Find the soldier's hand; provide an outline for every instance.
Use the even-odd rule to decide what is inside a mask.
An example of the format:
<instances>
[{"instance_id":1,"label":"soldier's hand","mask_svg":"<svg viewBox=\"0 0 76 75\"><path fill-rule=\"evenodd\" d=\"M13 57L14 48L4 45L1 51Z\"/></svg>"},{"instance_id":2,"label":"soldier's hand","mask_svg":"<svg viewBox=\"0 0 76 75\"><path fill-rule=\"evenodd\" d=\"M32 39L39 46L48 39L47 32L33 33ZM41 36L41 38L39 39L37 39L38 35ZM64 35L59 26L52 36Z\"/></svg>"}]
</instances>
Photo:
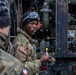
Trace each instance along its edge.
<instances>
[{"instance_id":1,"label":"soldier's hand","mask_svg":"<svg viewBox=\"0 0 76 75\"><path fill-rule=\"evenodd\" d=\"M51 65L55 64L56 60L54 57L50 56L49 57L49 62L52 62Z\"/></svg>"},{"instance_id":2,"label":"soldier's hand","mask_svg":"<svg viewBox=\"0 0 76 75\"><path fill-rule=\"evenodd\" d=\"M54 57L50 56L45 53L40 59L41 63L48 62L48 61L52 62L51 65L55 64L56 60Z\"/></svg>"},{"instance_id":3,"label":"soldier's hand","mask_svg":"<svg viewBox=\"0 0 76 75\"><path fill-rule=\"evenodd\" d=\"M41 63L43 63L49 61L49 56L45 53L40 59Z\"/></svg>"}]
</instances>

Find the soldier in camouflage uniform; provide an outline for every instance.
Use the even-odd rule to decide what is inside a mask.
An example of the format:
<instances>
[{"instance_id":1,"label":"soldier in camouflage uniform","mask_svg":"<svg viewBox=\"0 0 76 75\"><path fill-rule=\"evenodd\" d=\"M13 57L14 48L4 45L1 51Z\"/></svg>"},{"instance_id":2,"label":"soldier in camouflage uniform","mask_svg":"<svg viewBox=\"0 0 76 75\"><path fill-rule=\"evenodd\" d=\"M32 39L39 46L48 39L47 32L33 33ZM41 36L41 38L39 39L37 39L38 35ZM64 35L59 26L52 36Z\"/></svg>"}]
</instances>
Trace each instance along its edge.
<instances>
[{"instance_id":1,"label":"soldier in camouflage uniform","mask_svg":"<svg viewBox=\"0 0 76 75\"><path fill-rule=\"evenodd\" d=\"M31 37L31 36L35 34L38 28L37 27L38 23L40 20L39 16L37 12L26 12L23 16L21 24L21 28L23 28L18 30L19 34L17 36L13 41L13 44L16 51L15 53L15 57L19 59L25 66L28 70L29 74L30 75L38 75L40 69L41 63L49 61L51 59L53 61L54 61L56 60L52 57L50 57L45 54L39 59L37 59L36 51L36 47L34 42Z\"/></svg>"},{"instance_id":2,"label":"soldier in camouflage uniform","mask_svg":"<svg viewBox=\"0 0 76 75\"><path fill-rule=\"evenodd\" d=\"M23 66L21 62L17 59L12 56L6 52L7 50L8 45L7 41L7 37L9 32L10 26L9 27L10 23L10 19L8 13L8 9L5 2L2 0L3 1L0 0L0 75L29 75L24 73L28 72L27 71Z\"/></svg>"}]
</instances>

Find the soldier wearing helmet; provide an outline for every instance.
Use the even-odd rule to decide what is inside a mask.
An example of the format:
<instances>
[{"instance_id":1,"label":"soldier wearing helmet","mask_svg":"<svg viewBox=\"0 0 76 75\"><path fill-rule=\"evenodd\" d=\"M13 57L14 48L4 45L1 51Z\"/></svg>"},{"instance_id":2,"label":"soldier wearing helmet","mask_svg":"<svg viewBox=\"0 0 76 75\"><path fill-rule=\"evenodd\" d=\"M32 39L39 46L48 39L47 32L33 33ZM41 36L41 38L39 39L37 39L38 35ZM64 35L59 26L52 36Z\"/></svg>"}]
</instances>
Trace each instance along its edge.
<instances>
[{"instance_id":1,"label":"soldier wearing helmet","mask_svg":"<svg viewBox=\"0 0 76 75\"><path fill-rule=\"evenodd\" d=\"M21 28L23 29L18 30L19 34L17 36L13 41L13 44L16 51L15 53L15 57L19 59L25 66L28 70L29 74L30 75L38 75L39 73L40 68L41 64L41 63L49 61L49 59L52 59L54 61L55 61L54 57L53 59L46 55L45 53L40 59L37 59L36 50L37 49L33 40L32 41L32 36L37 32L38 28L38 23L40 22L40 18L37 12L26 12L26 14L25 12L21 21Z\"/></svg>"},{"instance_id":2,"label":"soldier wearing helmet","mask_svg":"<svg viewBox=\"0 0 76 75\"><path fill-rule=\"evenodd\" d=\"M10 27L10 19L7 6L5 2L2 0L0 0L0 75L26 75L24 74L28 71L24 68L26 67L23 67L23 64L17 59L11 55L6 52L7 50L8 44L7 37L9 33Z\"/></svg>"}]
</instances>

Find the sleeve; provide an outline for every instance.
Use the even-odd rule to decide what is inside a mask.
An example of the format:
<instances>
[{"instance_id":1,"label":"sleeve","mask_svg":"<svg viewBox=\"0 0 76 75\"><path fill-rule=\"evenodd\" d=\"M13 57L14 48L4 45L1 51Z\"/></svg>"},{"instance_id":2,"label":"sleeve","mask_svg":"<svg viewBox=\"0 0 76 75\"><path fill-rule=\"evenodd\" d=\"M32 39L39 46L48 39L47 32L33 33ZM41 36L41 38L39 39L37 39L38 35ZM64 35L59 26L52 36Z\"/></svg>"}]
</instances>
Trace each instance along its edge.
<instances>
[{"instance_id":1,"label":"sleeve","mask_svg":"<svg viewBox=\"0 0 76 75\"><path fill-rule=\"evenodd\" d=\"M23 45L25 45L25 43L23 42L25 42L23 37L21 36L23 35L19 35L13 40L12 45L13 43L14 52L14 56L18 59L23 63L26 61L26 55L27 55L25 51L26 51ZM21 39L21 37L22 37L22 38Z\"/></svg>"},{"instance_id":2,"label":"sleeve","mask_svg":"<svg viewBox=\"0 0 76 75\"><path fill-rule=\"evenodd\" d=\"M27 69L22 66L22 65L17 63L11 62L2 61L1 63L0 61L0 75L28 75L28 73Z\"/></svg>"},{"instance_id":3,"label":"sleeve","mask_svg":"<svg viewBox=\"0 0 76 75\"><path fill-rule=\"evenodd\" d=\"M21 40L18 40L18 37L14 42L14 44L16 44L20 41L20 43L17 47L15 46L16 51L17 50L15 54L15 57L21 61L23 63L24 63L25 66L28 71L29 74L34 74L38 72L39 72L40 67L41 63L39 59L28 61L27 60L28 56L27 58L28 54L27 50L28 52L27 45L28 44L26 44L24 39ZM30 59L30 58L29 57L29 59Z\"/></svg>"},{"instance_id":4,"label":"sleeve","mask_svg":"<svg viewBox=\"0 0 76 75\"><path fill-rule=\"evenodd\" d=\"M29 73L29 75L31 75L39 72L40 70L40 64L41 66L40 60L33 60L35 61L27 62L25 63L25 67L26 67Z\"/></svg>"},{"instance_id":5,"label":"sleeve","mask_svg":"<svg viewBox=\"0 0 76 75\"><path fill-rule=\"evenodd\" d=\"M2 54L0 57L1 57L0 62L0 75L26 75L27 74L28 75L28 71L27 70L20 61L9 54L3 51L2 52L1 50Z\"/></svg>"},{"instance_id":6,"label":"sleeve","mask_svg":"<svg viewBox=\"0 0 76 75\"><path fill-rule=\"evenodd\" d=\"M34 61L32 60L32 61L27 61L27 52L26 49L22 46L17 47L20 49L17 50L17 53L15 55L16 58L18 58L22 63L24 63L25 66L28 71L28 73L33 74L39 72L41 63L39 59L35 60ZM24 63L25 62L25 63Z\"/></svg>"}]
</instances>

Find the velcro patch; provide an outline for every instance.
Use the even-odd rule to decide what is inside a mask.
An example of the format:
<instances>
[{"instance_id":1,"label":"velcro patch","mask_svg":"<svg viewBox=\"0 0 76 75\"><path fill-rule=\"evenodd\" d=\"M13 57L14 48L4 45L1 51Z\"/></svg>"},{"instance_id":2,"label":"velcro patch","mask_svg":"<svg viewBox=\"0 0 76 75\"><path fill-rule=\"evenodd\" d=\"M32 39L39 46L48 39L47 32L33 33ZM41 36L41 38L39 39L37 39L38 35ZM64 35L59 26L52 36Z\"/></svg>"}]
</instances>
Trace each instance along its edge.
<instances>
[{"instance_id":1,"label":"velcro patch","mask_svg":"<svg viewBox=\"0 0 76 75\"><path fill-rule=\"evenodd\" d=\"M28 75L28 73L26 69L24 71L23 69L23 74L26 75Z\"/></svg>"},{"instance_id":2,"label":"velcro patch","mask_svg":"<svg viewBox=\"0 0 76 75\"><path fill-rule=\"evenodd\" d=\"M22 44L19 48L19 50L25 54L27 54L27 51L23 45Z\"/></svg>"}]
</instances>

